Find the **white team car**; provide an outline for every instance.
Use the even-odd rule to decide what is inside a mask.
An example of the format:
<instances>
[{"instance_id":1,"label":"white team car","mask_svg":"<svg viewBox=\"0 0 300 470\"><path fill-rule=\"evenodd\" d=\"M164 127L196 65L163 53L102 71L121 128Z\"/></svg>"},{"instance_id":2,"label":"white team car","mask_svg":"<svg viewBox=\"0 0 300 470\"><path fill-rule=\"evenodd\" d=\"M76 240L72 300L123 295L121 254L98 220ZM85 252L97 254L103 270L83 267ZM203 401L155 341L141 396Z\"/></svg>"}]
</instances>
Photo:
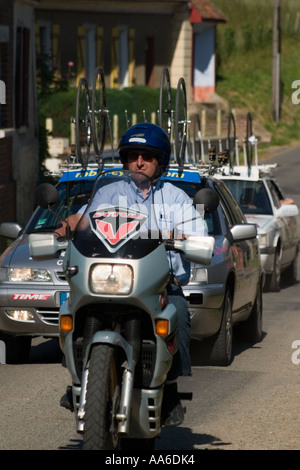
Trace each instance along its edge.
<instances>
[{"instance_id":1,"label":"white team car","mask_svg":"<svg viewBox=\"0 0 300 470\"><path fill-rule=\"evenodd\" d=\"M272 173L277 164L274 165L254 165L249 172L248 166L234 166L234 171L230 171L229 167L223 167L221 172L216 173L215 177L222 179L228 187L241 207L248 222L257 224L262 267L266 274L265 290L276 292L280 290L281 273L285 270L285 280L293 284L297 278L297 258L299 246L298 215L298 208L291 199L285 198Z\"/></svg>"}]
</instances>

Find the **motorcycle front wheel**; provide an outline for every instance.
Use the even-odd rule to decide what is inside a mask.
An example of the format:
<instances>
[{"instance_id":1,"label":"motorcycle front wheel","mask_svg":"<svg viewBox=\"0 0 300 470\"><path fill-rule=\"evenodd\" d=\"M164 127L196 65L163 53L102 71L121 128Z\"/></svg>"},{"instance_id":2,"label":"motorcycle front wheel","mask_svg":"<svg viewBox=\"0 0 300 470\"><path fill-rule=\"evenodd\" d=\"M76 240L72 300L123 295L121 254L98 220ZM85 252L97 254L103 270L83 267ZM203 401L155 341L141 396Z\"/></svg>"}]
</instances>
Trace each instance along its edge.
<instances>
[{"instance_id":1,"label":"motorcycle front wheel","mask_svg":"<svg viewBox=\"0 0 300 470\"><path fill-rule=\"evenodd\" d=\"M93 347L89 363L89 368L86 398L84 424L83 445L83 450L112 450L116 449L118 445L117 424L115 417L119 405L121 389L121 373L117 350L109 345L98 344Z\"/></svg>"}]
</instances>

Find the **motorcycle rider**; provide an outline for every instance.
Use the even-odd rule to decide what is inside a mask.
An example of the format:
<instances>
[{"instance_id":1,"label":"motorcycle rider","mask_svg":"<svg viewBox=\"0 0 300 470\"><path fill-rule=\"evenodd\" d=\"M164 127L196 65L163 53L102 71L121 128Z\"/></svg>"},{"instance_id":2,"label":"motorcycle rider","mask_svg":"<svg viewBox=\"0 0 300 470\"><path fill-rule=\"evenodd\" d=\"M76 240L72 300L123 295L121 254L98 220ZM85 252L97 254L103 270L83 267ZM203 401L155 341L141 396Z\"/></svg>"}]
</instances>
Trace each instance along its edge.
<instances>
[{"instance_id":1,"label":"motorcycle rider","mask_svg":"<svg viewBox=\"0 0 300 470\"><path fill-rule=\"evenodd\" d=\"M198 235L207 235L204 220L194 208L191 200L186 193L172 184L160 178L169 164L171 148L168 136L161 127L150 123L143 123L135 125L128 129L120 139L119 150L120 157L124 170L133 171L140 183L137 183L136 198L137 204L144 204L149 207L153 202L150 198L149 184L144 181L151 181L152 190L154 195L154 206L159 206L154 211L160 231L167 229L167 238L171 238L169 233L173 232L176 225L181 227L180 234L176 238L184 238L195 233L195 227ZM174 304L178 313L178 351L175 355L165 384L162 408L162 423L166 426L179 426L184 420L184 411L179 398L177 388L177 376L192 376L189 350L190 340L190 316L187 304L181 286L189 282L190 266L188 262L184 261L179 253L172 251L168 251L171 279L167 289L169 301ZM105 187L105 202L116 203L112 200L120 196L119 190L114 184L112 188ZM85 210L84 206L78 213L68 217L69 228L73 231ZM61 400L61 405L70 409L70 394L64 396ZM92 204L96 209L103 200L103 193L97 198L98 194L95 195ZM66 223L62 223L56 231L60 236L65 234ZM194 223L192 234L191 232L191 215ZM187 234L184 227L188 227ZM171 206L174 210L169 210Z\"/></svg>"}]
</instances>

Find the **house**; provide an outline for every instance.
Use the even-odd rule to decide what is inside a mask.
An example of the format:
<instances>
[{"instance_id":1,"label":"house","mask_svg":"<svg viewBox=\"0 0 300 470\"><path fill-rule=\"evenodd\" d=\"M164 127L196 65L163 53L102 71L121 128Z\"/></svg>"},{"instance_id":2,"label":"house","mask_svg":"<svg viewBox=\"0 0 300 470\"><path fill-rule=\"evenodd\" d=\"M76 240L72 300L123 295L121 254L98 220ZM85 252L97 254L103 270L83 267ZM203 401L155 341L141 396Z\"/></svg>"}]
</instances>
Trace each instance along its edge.
<instances>
[{"instance_id":1,"label":"house","mask_svg":"<svg viewBox=\"0 0 300 470\"><path fill-rule=\"evenodd\" d=\"M189 101L210 100L214 90L215 50L214 46L216 26L226 21L223 15L206 0L0 0L0 218L0 222L16 221L24 226L32 212L35 200L34 189L38 181L39 166L38 121L36 89L36 50L48 53L61 76L67 74L71 67L77 79L84 74L90 81L96 65L104 67L107 87L118 88L137 85L159 87L162 67L169 66L172 87L176 87L179 77L185 77Z\"/></svg>"},{"instance_id":2,"label":"house","mask_svg":"<svg viewBox=\"0 0 300 470\"><path fill-rule=\"evenodd\" d=\"M1 83L0 106L0 222L11 221L17 221L23 226L33 211L35 194L32 188L35 188L37 180L39 160L38 151L38 129L37 106L35 90L35 64L34 7L37 1L33 0L0 0L0 79Z\"/></svg>"},{"instance_id":3,"label":"house","mask_svg":"<svg viewBox=\"0 0 300 470\"><path fill-rule=\"evenodd\" d=\"M96 66L102 66L106 76L106 87L121 88L136 85L147 85L151 87L159 87L162 68L168 66L170 73L172 87L176 88L179 78L183 77L186 83L188 100L209 101L215 90L215 44L216 26L227 19L207 0L89 0L84 2L80 0L40 0L36 8L37 47L39 52L44 52L52 55L52 61L63 76L69 72L71 63L77 79L85 75L90 84Z\"/></svg>"},{"instance_id":4,"label":"house","mask_svg":"<svg viewBox=\"0 0 300 470\"><path fill-rule=\"evenodd\" d=\"M192 83L192 99L197 102L209 102L215 93L216 77L216 59L215 55L216 43L216 25L225 22L226 20L222 13L205 0L192 0L189 5L190 11L189 20L193 29Z\"/></svg>"}]
</instances>

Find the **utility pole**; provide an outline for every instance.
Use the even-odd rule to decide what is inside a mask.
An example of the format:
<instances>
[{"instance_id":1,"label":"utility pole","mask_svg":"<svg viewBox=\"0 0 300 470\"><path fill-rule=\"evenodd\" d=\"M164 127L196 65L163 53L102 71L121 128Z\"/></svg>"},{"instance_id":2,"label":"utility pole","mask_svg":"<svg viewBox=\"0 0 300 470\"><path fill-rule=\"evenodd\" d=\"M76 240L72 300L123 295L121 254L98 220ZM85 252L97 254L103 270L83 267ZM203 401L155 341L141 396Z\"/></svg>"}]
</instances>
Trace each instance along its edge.
<instances>
[{"instance_id":1,"label":"utility pole","mask_svg":"<svg viewBox=\"0 0 300 470\"><path fill-rule=\"evenodd\" d=\"M278 123L280 116L281 88L280 65L281 41L281 0L274 0L273 34L272 61L272 115L275 122Z\"/></svg>"}]
</instances>

